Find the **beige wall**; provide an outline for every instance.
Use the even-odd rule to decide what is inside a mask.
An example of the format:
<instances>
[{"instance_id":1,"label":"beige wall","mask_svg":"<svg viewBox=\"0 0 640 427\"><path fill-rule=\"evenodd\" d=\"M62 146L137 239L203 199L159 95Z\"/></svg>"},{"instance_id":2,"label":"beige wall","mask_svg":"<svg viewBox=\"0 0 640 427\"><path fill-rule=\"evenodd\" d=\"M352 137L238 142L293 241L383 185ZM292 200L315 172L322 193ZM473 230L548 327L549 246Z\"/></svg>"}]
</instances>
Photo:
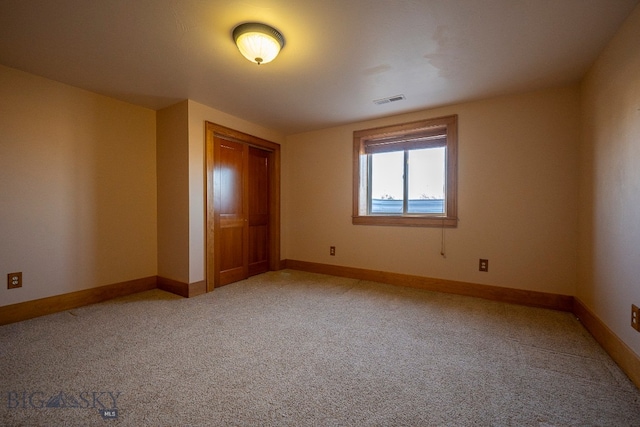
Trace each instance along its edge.
<instances>
[{"instance_id":1,"label":"beige wall","mask_svg":"<svg viewBox=\"0 0 640 427\"><path fill-rule=\"evenodd\" d=\"M301 134L287 137L284 153L283 256L290 259L378 270L571 295L575 294L577 259L577 233L578 153L580 100L578 87L569 87L469 103ZM443 230L436 228L391 227L352 225L352 134L354 130L441 116L459 114L459 227L445 230L446 259L440 255ZM489 258L489 273L478 272L478 258ZM330 245L336 246L336 257L329 256Z\"/></svg>"},{"instance_id":2,"label":"beige wall","mask_svg":"<svg viewBox=\"0 0 640 427\"><path fill-rule=\"evenodd\" d=\"M206 249L205 184L205 122L207 121L280 144L284 141L283 134L193 101L189 100L188 105L189 127L189 146L188 150L189 156L189 283L205 280L206 274L205 253Z\"/></svg>"},{"instance_id":3,"label":"beige wall","mask_svg":"<svg viewBox=\"0 0 640 427\"><path fill-rule=\"evenodd\" d=\"M188 284L189 276L189 178L188 169L189 165L188 146L189 142L188 129L188 102L184 101L157 112L157 185L158 201L157 205L158 225L158 276L182 282Z\"/></svg>"},{"instance_id":4,"label":"beige wall","mask_svg":"<svg viewBox=\"0 0 640 427\"><path fill-rule=\"evenodd\" d=\"M579 283L577 295L598 317L636 353L640 356L640 335L630 327L631 303L640 306L640 51L637 44L640 39L640 7L637 7L601 55L583 82L583 124L581 161Z\"/></svg>"},{"instance_id":5,"label":"beige wall","mask_svg":"<svg viewBox=\"0 0 640 427\"><path fill-rule=\"evenodd\" d=\"M155 112L5 67L0 65L0 247L0 279L10 272L23 271L24 286L19 289L7 290L4 281L0 287L0 305L6 305L149 276L156 275L156 219Z\"/></svg>"}]
</instances>

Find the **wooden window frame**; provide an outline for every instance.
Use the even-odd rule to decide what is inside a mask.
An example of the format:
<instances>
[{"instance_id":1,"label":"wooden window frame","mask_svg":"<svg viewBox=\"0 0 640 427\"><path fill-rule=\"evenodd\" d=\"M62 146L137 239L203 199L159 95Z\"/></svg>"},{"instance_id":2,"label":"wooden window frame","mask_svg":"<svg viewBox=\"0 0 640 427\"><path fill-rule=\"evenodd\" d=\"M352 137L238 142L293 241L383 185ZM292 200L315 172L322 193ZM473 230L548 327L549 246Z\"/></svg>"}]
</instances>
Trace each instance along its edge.
<instances>
[{"instance_id":1,"label":"wooden window frame","mask_svg":"<svg viewBox=\"0 0 640 427\"><path fill-rule=\"evenodd\" d=\"M394 125L356 131L353 134L353 207L352 224L357 225L414 226L421 227L457 227L458 220L457 205L457 182L458 152L457 115L442 117ZM383 152L385 144L399 144L410 149L416 146L424 145L425 141L434 138L440 138L441 142L439 146L445 145L446 150L445 192L446 214L406 214L402 215L374 214L368 213L368 155L366 151L373 152Z\"/></svg>"}]
</instances>

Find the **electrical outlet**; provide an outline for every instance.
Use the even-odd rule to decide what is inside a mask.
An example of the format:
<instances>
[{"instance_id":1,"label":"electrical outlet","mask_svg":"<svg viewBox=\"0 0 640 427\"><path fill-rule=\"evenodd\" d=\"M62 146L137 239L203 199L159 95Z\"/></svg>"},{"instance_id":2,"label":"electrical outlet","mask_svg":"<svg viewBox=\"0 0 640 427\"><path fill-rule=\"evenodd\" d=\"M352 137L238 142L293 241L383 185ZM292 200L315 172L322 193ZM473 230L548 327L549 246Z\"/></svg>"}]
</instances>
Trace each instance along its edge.
<instances>
[{"instance_id":1,"label":"electrical outlet","mask_svg":"<svg viewBox=\"0 0 640 427\"><path fill-rule=\"evenodd\" d=\"M484 272L488 272L488 259L480 259L479 262L479 271Z\"/></svg>"},{"instance_id":2,"label":"electrical outlet","mask_svg":"<svg viewBox=\"0 0 640 427\"><path fill-rule=\"evenodd\" d=\"M16 273L12 273L8 274L8 281L7 288L10 289L18 288L22 287L22 272L18 272Z\"/></svg>"},{"instance_id":3,"label":"electrical outlet","mask_svg":"<svg viewBox=\"0 0 640 427\"><path fill-rule=\"evenodd\" d=\"M330 256L335 256L335 250L336 252L335 246L330 246Z\"/></svg>"},{"instance_id":4,"label":"electrical outlet","mask_svg":"<svg viewBox=\"0 0 640 427\"><path fill-rule=\"evenodd\" d=\"M632 308L631 325L634 329L640 332L640 308L635 305L632 304Z\"/></svg>"}]
</instances>

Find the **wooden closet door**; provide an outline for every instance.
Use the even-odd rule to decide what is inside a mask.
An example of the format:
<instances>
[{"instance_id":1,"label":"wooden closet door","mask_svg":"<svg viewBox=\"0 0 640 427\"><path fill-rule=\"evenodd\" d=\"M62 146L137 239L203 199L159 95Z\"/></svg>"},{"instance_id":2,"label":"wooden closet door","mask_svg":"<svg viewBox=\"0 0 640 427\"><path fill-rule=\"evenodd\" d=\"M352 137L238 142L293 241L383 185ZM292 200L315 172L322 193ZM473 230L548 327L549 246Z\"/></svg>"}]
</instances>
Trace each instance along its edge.
<instances>
[{"instance_id":1,"label":"wooden closet door","mask_svg":"<svg viewBox=\"0 0 640 427\"><path fill-rule=\"evenodd\" d=\"M249 276L262 273L269 271L269 231L270 215L269 170L269 152L250 146L249 151L249 234L249 257L248 262Z\"/></svg>"},{"instance_id":2,"label":"wooden closet door","mask_svg":"<svg viewBox=\"0 0 640 427\"><path fill-rule=\"evenodd\" d=\"M219 287L248 277L248 256L249 252L248 233L248 145L215 137L214 142L214 194L216 263L219 274Z\"/></svg>"},{"instance_id":3,"label":"wooden closet door","mask_svg":"<svg viewBox=\"0 0 640 427\"><path fill-rule=\"evenodd\" d=\"M280 145L272 142L222 126L207 122L205 131L206 157L206 270L207 292L213 291L215 287L231 283L268 270L280 270Z\"/></svg>"}]
</instances>

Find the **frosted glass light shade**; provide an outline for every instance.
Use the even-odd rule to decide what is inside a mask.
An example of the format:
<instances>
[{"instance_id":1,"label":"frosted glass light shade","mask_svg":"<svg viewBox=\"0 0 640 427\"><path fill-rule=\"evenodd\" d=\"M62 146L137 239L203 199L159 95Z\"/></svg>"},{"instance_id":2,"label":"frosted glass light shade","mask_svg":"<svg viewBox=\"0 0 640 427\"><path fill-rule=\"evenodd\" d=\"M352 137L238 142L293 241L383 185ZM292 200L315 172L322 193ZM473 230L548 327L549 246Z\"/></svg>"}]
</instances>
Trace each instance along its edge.
<instances>
[{"instance_id":1,"label":"frosted glass light shade","mask_svg":"<svg viewBox=\"0 0 640 427\"><path fill-rule=\"evenodd\" d=\"M270 62L276 57L284 45L284 39L281 33L275 29L267 25L258 23L247 23L237 26L233 31L233 37L238 48L242 55L250 61L258 64L262 64Z\"/></svg>"}]
</instances>

